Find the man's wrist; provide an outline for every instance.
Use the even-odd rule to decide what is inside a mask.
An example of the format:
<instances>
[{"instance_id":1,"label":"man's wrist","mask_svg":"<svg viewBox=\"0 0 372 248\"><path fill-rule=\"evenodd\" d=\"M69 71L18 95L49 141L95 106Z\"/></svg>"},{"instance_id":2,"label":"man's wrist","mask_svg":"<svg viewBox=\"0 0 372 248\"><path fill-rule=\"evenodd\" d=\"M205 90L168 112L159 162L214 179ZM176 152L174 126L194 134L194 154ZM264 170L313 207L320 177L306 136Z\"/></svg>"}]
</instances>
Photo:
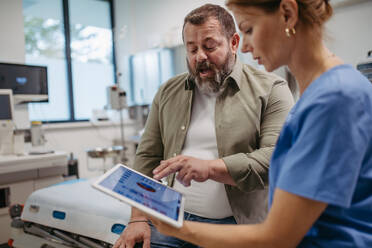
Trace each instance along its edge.
<instances>
[{"instance_id":1,"label":"man's wrist","mask_svg":"<svg viewBox=\"0 0 372 248\"><path fill-rule=\"evenodd\" d=\"M216 159L214 160L209 160L207 161L208 171L208 179L216 180L218 178L219 172L221 165L221 161L222 163L224 162L220 159Z\"/></svg>"},{"instance_id":2,"label":"man's wrist","mask_svg":"<svg viewBox=\"0 0 372 248\"><path fill-rule=\"evenodd\" d=\"M145 223L149 224L149 221L146 219L139 219L135 220L131 220L127 223L128 225L134 223L142 223L140 222Z\"/></svg>"},{"instance_id":3,"label":"man's wrist","mask_svg":"<svg viewBox=\"0 0 372 248\"><path fill-rule=\"evenodd\" d=\"M234 186L236 186L236 184L231 176L223 159L217 159L215 160L209 160L207 166L208 164L208 179L210 179L221 183L228 184Z\"/></svg>"},{"instance_id":4,"label":"man's wrist","mask_svg":"<svg viewBox=\"0 0 372 248\"><path fill-rule=\"evenodd\" d=\"M134 207L132 207L131 215L130 220L130 221L135 220L142 219L146 219L146 220L148 219L141 211Z\"/></svg>"},{"instance_id":5,"label":"man's wrist","mask_svg":"<svg viewBox=\"0 0 372 248\"><path fill-rule=\"evenodd\" d=\"M129 220L129 222L133 221L137 221L141 220L148 221L148 218L146 216L142 215L134 215L134 216L132 215Z\"/></svg>"}]
</instances>

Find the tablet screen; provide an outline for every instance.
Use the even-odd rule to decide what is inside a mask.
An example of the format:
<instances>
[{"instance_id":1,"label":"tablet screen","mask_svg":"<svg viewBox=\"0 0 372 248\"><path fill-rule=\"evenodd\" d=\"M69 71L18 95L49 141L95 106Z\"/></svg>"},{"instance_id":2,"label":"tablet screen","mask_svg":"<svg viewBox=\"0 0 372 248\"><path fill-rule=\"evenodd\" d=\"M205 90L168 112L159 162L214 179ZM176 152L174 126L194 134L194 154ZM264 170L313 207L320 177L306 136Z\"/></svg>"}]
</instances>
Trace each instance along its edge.
<instances>
[{"instance_id":1,"label":"tablet screen","mask_svg":"<svg viewBox=\"0 0 372 248\"><path fill-rule=\"evenodd\" d=\"M156 182L133 171L122 166L118 166L115 170L97 184L118 194L130 199L138 203L146 206L176 221L179 219L179 209L181 205L182 194L166 186Z\"/></svg>"}]
</instances>

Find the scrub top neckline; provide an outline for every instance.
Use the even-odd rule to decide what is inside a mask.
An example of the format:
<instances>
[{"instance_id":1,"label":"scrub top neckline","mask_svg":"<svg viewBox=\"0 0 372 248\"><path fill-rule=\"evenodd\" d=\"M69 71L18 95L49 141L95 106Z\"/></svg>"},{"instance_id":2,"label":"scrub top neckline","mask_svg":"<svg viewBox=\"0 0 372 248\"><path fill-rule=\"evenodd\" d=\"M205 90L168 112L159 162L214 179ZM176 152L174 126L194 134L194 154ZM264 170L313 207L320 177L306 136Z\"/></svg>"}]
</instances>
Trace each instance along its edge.
<instances>
[{"instance_id":1,"label":"scrub top neckline","mask_svg":"<svg viewBox=\"0 0 372 248\"><path fill-rule=\"evenodd\" d=\"M341 64L333 67L323 73L318 77L314 80L312 82L305 90L303 94L300 97L300 99L304 97L305 95L310 94L307 92L312 92L312 88L315 88L319 82L324 83L324 79L323 81L322 78L327 76L329 74L336 70L342 69L346 67L349 68L354 68L349 64Z\"/></svg>"}]
</instances>

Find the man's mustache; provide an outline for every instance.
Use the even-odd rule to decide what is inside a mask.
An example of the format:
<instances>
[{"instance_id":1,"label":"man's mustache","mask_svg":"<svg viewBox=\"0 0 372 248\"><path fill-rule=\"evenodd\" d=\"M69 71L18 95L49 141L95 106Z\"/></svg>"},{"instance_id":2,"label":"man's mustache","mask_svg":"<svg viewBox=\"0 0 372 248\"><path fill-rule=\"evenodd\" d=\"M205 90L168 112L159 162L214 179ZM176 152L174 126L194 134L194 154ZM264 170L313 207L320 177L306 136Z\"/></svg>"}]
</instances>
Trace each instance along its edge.
<instances>
[{"instance_id":1,"label":"man's mustache","mask_svg":"<svg viewBox=\"0 0 372 248\"><path fill-rule=\"evenodd\" d=\"M215 71L216 70L216 66L212 63L211 63L208 61L202 61L204 62L197 63L196 66L195 72L197 73L201 73L199 72L206 70L211 70Z\"/></svg>"}]
</instances>

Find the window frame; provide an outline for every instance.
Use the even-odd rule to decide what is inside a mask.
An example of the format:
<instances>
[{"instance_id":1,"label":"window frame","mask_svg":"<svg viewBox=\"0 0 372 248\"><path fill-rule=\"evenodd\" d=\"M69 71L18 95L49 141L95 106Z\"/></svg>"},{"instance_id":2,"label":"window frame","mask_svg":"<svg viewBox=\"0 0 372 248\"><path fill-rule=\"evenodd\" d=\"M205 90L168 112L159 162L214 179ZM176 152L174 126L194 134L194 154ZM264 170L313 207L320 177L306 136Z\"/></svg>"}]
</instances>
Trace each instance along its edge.
<instances>
[{"instance_id":1,"label":"window frame","mask_svg":"<svg viewBox=\"0 0 372 248\"><path fill-rule=\"evenodd\" d=\"M87 119L76 119L75 116L74 102L73 81L72 67L71 50L71 41L70 26L69 3L70 0L59 0L63 2L62 3L64 36L65 40L65 52L64 50L65 57L67 82L67 95L68 101L69 119L65 120L41 120L44 124L53 123L59 123L82 122L87 122L91 120ZM109 3L112 40L112 58L114 78L114 83L118 85L117 76L117 65L116 60L115 41L114 32L115 28L114 7L113 0L95 0L97 1L101 1Z\"/></svg>"}]
</instances>

